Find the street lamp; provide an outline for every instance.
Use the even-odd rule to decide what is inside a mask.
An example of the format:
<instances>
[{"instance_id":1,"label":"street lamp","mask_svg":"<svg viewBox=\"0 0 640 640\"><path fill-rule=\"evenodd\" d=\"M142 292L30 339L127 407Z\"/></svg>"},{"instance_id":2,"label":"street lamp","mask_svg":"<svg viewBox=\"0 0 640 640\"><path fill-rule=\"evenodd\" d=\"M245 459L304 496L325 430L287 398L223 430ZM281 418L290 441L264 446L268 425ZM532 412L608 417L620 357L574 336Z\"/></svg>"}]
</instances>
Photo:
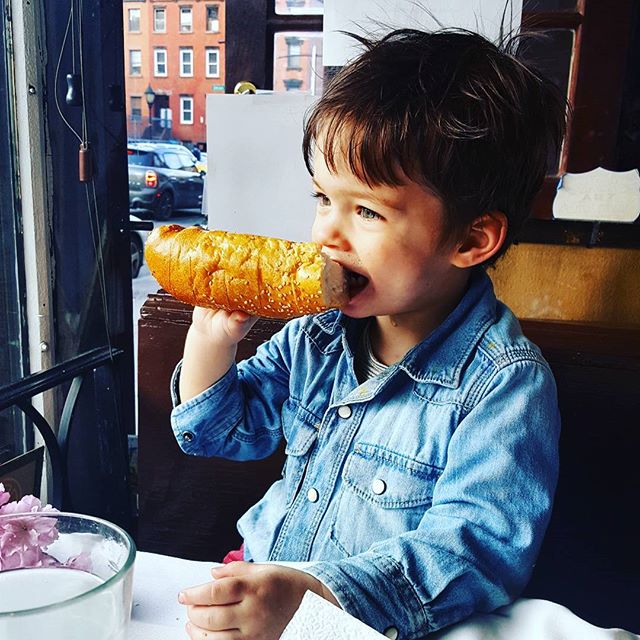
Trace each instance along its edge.
<instances>
[{"instance_id":1,"label":"street lamp","mask_svg":"<svg viewBox=\"0 0 640 640\"><path fill-rule=\"evenodd\" d=\"M153 132L152 111L152 107L155 100L156 95L150 84L144 92L144 95L149 108L149 138L153 140Z\"/></svg>"}]
</instances>

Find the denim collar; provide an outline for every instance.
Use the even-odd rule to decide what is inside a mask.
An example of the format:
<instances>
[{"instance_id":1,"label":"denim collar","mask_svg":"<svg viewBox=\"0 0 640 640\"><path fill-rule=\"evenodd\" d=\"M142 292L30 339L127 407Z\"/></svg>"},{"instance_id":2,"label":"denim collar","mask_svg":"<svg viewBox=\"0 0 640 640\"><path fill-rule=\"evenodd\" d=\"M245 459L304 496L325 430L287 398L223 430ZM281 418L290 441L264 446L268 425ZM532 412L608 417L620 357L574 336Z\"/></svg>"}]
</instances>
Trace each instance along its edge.
<instances>
[{"instance_id":1,"label":"denim collar","mask_svg":"<svg viewBox=\"0 0 640 640\"><path fill-rule=\"evenodd\" d=\"M467 291L456 307L442 323L423 341L411 349L395 367L404 371L417 382L430 382L453 388L458 387L463 368L487 328L494 322L496 311L496 300L491 280L485 272L479 269L471 275ZM326 334L333 335L340 329L340 338L352 324L363 322L349 318L336 309L313 316L313 323Z\"/></svg>"}]
</instances>

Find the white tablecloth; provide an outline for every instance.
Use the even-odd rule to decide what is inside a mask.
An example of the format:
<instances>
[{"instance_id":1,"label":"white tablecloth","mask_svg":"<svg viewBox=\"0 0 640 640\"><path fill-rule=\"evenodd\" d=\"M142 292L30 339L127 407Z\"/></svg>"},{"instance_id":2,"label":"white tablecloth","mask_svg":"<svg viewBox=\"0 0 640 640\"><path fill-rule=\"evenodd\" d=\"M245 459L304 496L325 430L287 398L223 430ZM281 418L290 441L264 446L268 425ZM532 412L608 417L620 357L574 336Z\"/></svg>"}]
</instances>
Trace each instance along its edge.
<instances>
[{"instance_id":1,"label":"white tablecloth","mask_svg":"<svg viewBox=\"0 0 640 640\"><path fill-rule=\"evenodd\" d=\"M214 563L191 561L142 552L138 552L135 565L132 616L128 640L186 640L188 637L184 629L187 620L185 607L177 602L177 595L182 588L204 583L211 579L210 570ZM502 608L491 614L477 615L448 629L429 636L430 640L640 640L640 636L618 629L602 629L591 625L560 605L542 600L520 599L510 606ZM313 637L303 621L297 628L305 629L303 640L341 640L340 630L327 634L327 629L316 629L317 633ZM318 603L312 598L305 603L308 613L321 620L323 613L319 608L314 608Z\"/></svg>"}]
</instances>

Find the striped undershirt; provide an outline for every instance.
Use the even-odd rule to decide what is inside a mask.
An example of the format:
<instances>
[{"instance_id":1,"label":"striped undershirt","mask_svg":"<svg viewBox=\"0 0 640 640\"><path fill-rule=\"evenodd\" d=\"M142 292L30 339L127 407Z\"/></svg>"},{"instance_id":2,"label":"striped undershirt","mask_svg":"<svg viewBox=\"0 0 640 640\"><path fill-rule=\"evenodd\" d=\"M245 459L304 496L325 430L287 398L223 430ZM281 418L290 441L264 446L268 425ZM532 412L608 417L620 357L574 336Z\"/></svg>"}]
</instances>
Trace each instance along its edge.
<instances>
[{"instance_id":1,"label":"striped undershirt","mask_svg":"<svg viewBox=\"0 0 640 640\"><path fill-rule=\"evenodd\" d=\"M354 367L357 379L361 383L378 375L386 370L387 366L378 360L373 353L370 340L370 329L371 321L368 321L362 333L355 356L354 363Z\"/></svg>"}]
</instances>

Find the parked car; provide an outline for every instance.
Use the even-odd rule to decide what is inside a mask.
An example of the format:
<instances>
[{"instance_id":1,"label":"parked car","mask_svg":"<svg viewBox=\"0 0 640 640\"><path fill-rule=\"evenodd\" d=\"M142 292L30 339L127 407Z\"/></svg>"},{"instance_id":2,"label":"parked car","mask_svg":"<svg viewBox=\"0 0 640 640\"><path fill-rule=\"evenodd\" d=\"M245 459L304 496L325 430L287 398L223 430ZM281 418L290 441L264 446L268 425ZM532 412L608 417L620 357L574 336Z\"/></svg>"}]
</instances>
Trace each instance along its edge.
<instances>
[{"instance_id":1,"label":"parked car","mask_svg":"<svg viewBox=\"0 0 640 640\"><path fill-rule=\"evenodd\" d=\"M176 209L201 208L204 179L204 174L197 169L195 156L183 145L151 142L145 143L128 143L129 197L130 209L149 209L153 218L159 220L167 220Z\"/></svg>"},{"instance_id":2,"label":"parked car","mask_svg":"<svg viewBox=\"0 0 640 640\"><path fill-rule=\"evenodd\" d=\"M144 245L149 232L148 231L130 230L131 272L132 278L137 278L144 261ZM130 222L141 222L140 218L130 214Z\"/></svg>"}]
</instances>

